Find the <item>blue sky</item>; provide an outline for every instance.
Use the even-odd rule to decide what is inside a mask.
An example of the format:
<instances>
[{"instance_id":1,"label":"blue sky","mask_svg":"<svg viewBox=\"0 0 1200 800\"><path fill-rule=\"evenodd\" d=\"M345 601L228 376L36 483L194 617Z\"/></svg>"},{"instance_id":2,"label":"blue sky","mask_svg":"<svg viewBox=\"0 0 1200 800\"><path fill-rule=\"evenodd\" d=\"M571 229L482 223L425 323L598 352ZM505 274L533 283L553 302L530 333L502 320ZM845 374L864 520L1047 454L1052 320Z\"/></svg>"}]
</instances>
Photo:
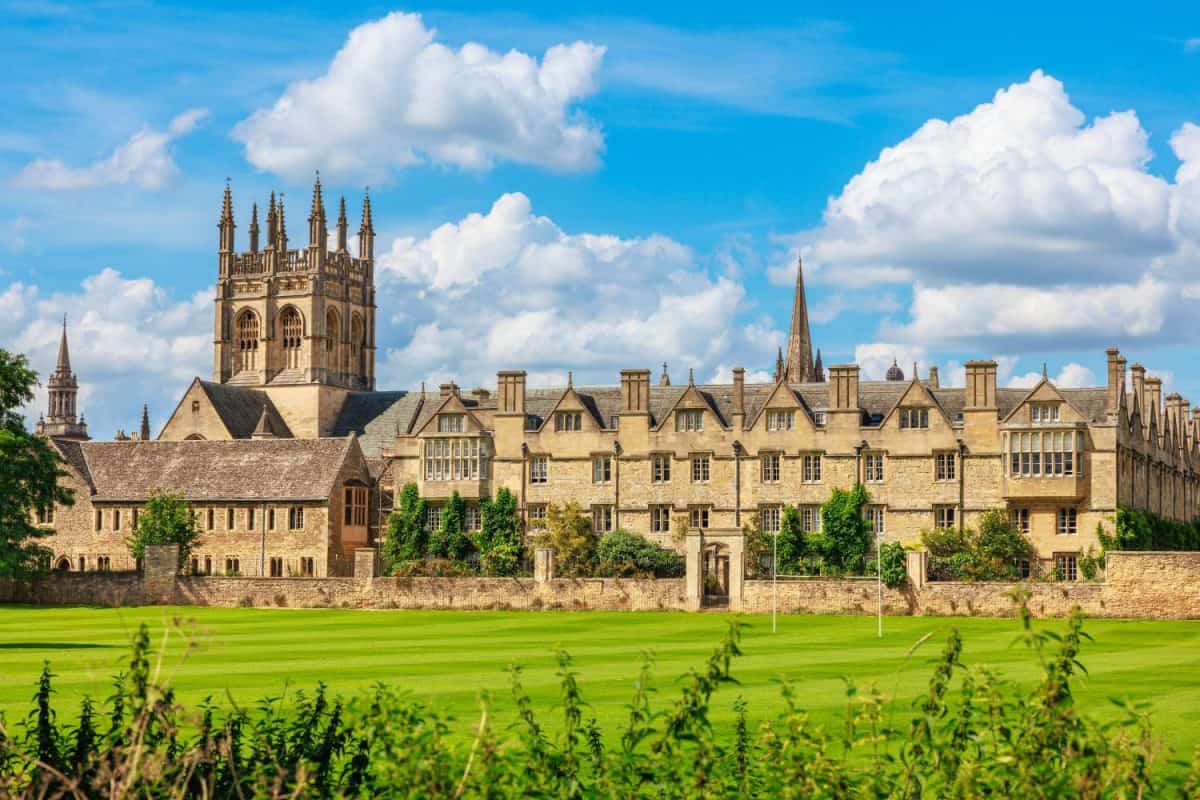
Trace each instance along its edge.
<instances>
[{"instance_id":1,"label":"blue sky","mask_svg":"<svg viewBox=\"0 0 1200 800\"><path fill-rule=\"evenodd\" d=\"M1200 128L1200 15L1200 10L1007 3L1003 13L957 4L920 14L893 4L750 4L731 17L728 4L363 5L209 6L0 2L6 69L0 149L0 346L28 352L42 371L52 366L56 320L69 313L84 408L98 436L135 424L143 400L161 423L191 376L211 371L211 297L221 187L231 178L243 247L250 201L285 192L291 240L303 244L313 171L321 169L328 199L345 192L355 221L364 185L371 185L380 257L379 378L384 389L454 378L466 386L493 382L496 369L525 367L536 381L614 381L620 367L671 365L672 373L719 380L735 365L766 372L787 327L794 256L804 252L814 337L827 363L857 360L874 376L891 362L937 364L946 383L968 357L996 357L1005 382L1026 383L1043 368L1067 385L1103 380L1103 348L1115 344L1179 391L1200 401L1193 321L1200 297Z\"/></svg>"}]
</instances>

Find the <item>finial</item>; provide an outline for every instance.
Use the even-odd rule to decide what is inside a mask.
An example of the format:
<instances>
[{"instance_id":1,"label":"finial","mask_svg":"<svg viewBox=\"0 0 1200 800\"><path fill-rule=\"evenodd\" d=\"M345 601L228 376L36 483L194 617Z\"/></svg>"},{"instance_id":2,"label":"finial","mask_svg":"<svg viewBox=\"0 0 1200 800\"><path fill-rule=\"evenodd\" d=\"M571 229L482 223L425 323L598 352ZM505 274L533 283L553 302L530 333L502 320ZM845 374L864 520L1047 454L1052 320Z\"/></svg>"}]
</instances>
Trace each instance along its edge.
<instances>
[{"instance_id":1,"label":"finial","mask_svg":"<svg viewBox=\"0 0 1200 800\"><path fill-rule=\"evenodd\" d=\"M1049 378L1048 377L1047 363L1043 362L1043 366L1042 375L1043 379Z\"/></svg>"},{"instance_id":2,"label":"finial","mask_svg":"<svg viewBox=\"0 0 1200 800\"><path fill-rule=\"evenodd\" d=\"M568 375L568 385L567 383L568 388L573 388L573 372L569 370Z\"/></svg>"},{"instance_id":3,"label":"finial","mask_svg":"<svg viewBox=\"0 0 1200 800\"><path fill-rule=\"evenodd\" d=\"M689 386L694 386L694 372L693 368L689 368Z\"/></svg>"},{"instance_id":4,"label":"finial","mask_svg":"<svg viewBox=\"0 0 1200 800\"><path fill-rule=\"evenodd\" d=\"M668 369L668 364L665 360L662 365L662 372L660 378L660 386L670 386L671 384Z\"/></svg>"}]
</instances>

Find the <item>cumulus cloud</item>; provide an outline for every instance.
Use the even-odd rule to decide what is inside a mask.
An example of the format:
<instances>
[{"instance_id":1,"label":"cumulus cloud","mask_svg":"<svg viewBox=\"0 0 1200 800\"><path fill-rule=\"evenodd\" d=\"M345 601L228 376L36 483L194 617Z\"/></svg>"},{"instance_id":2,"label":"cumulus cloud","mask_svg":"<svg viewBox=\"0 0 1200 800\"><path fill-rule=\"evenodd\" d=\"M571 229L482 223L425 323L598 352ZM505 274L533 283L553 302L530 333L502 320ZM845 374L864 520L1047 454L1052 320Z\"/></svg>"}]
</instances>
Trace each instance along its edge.
<instances>
[{"instance_id":1,"label":"cumulus cloud","mask_svg":"<svg viewBox=\"0 0 1200 800\"><path fill-rule=\"evenodd\" d=\"M0 292L0 347L26 354L43 381L54 369L63 315L68 317L72 365L81 383L80 404L96 437L110 437L116 427L135 428L143 402L149 403L155 425L163 423L191 377L206 374L212 364L211 289L180 301L149 278L128 278L108 267L84 279L78 291L43 293L36 287L14 282ZM26 412L31 423L45 408L44 386Z\"/></svg>"},{"instance_id":2,"label":"cumulus cloud","mask_svg":"<svg viewBox=\"0 0 1200 800\"><path fill-rule=\"evenodd\" d=\"M1075 362L1071 362L1062 367L1057 375L1049 376L1051 380L1058 388L1075 388L1097 386L1096 377L1092 370ZM1022 374L1009 376L1003 385L1016 388L1032 388L1043 378L1043 374L1039 372L1029 372Z\"/></svg>"},{"instance_id":3,"label":"cumulus cloud","mask_svg":"<svg viewBox=\"0 0 1200 800\"><path fill-rule=\"evenodd\" d=\"M913 287L907 319L886 318L880 326L880 338L924 346L951 345L992 346L1010 351L1077 346L1095 347L1131 339L1155 340L1181 332L1192 314L1183 303L1200 286L1200 127L1186 123L1169 140L1181 163L1173 182L1150 173L1148 135L1134 111L1116 111L1089 121L1057 80L1039 70L1025 81L997 91L993 99L950 121L931 119L909 137L883 151L829 200L819 227L794 237L814 283L831 283L843 288L908 283ZM768 276L780 282L784 272L777 268Z\"/></svg>"},{"instance_id":4,"label":"cumulus cloud","mask_svg":"<svg viewBox=\"0 0 1200 800\"><path fill-rule=\"evenodd\" d=\"M515 50L500 54L474 42L455 49L436 42L436 31L426 27L420 15L395 12L355 28L321 77L292 84L270 108L259 109L235 128L234 136L244 144L247 159L258 168L294 178L307 177L317 167L335 178L383 179L396 170L424 162L473 170L486 169L497 161L511 161L562 170L580 170L595 167L604 144L602 132L575 107L579 101L593 93L605 48L586 42L554 45L540 59Z\"/></svg>"},{"instance_id":5,"label":"cumulus cloud","mask_svg":"<svg viewBox=\"0 0 1200 800\"><path fill-rule=\"evenodd\" d=\"M853 361L860 366L860 376L862 380L884 380L888 369L895 364L903 370L906 379L911 380L914 362L923 377L928 368L928 355L925 346L890 342L873 342L856 345Z\"/></svg>"},{"instance_id":6,"label":"cumulus cloud","mask_svg":"<svg viewBox=\"0 0 1200 800\"><path fill-rule=\"evenodd\" d=\"M497 369L522 368L549 379L563 375L568 368L583 368L575 380L613 383L620 368L639 367L657 369L666 360L677 378L690 367L720 375L736 363L758 369L773 362L774 347L781 334L738 321L746 306L744 286L725 275L709 275L690 249L666 237L623 238L605 234L567 233L549 218L535 214L524 194L505 194L490 209L441 226L420 237L398 237L379 259L380 308L396 308L389 337L404 344L389 351L379 373L391 385L412 385L417 381L456 377L461 383L492 383Z\"/></svg>"},{"instance_id":7,"label":"cumulus cloud","mask_svg":"<svg viewBox=\"0 0 1200 800\"><path fill-rule=\"evenodd\" d=\"M140 130L106 157L83 167L73 167L58 159L37 159L29 163L14 176L13 183L18 187L53 190L57 191L87 189L116 184L134 184L147 189L162 189L179 171L169 148L172 142L192 132L208 114L207 109L192 109L173 118L164 131L146 127Z\"/></svg>"}]
</instances>

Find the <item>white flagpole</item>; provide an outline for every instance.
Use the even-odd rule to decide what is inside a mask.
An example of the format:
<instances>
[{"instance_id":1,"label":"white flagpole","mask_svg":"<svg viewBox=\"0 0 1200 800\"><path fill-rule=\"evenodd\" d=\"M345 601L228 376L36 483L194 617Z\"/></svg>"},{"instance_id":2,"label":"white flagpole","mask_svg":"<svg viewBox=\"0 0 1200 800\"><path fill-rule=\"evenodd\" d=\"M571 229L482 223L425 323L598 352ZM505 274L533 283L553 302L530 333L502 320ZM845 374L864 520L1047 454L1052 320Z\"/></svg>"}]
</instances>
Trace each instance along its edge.
<instances>
[{"instance_id":1,"label":"white flagpole","mask_svg":"<svg viewBox=\"0 0 1200 800\"><path fill-rule=\"evenodd\" d=\"M775 531L773 539L772 573L772 634L776 633L777 597L777 547L779 531Z\"/></svg>"},{"instance_id":2,"label":"white flagpole","mask_svg":"<svg viewBox=\"0 0 1200 800\"><path fill-rule=\"evenodd\" d=\"M881 563L881 539L877 532L876 536L877 554L877 606L878 638L882 638L883 633L882 620L882 586Z\"/></svg>"}]
</instances>

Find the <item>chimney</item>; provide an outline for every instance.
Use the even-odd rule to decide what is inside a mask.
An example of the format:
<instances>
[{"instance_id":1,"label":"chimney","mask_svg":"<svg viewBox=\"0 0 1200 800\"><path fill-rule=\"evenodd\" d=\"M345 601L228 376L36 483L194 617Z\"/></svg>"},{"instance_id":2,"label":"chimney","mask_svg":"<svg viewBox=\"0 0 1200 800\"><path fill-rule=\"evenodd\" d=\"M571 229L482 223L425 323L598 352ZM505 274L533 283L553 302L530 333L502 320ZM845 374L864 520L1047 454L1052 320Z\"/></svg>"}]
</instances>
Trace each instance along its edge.
<instances>
[{"instance_id":1,"label":"chimney","mask_svg":"<svg viewBox=\"0 0 1200 800\"><path fill-rule=\"evenodd\" d=\"M856 363L846 365L832 365L828 368L829 376L829 400L828 405L831 410L859 409L859 367Z\"/></svg>"},{"instance_id":2,"label":"chimney","mask_svg":"<svg viewBox=\"0 0 1200 800\"><path fill-rule=\"evenodd\" d=\"M453 381L448 383L439 384L439 395L441 400L444 400L452 395L457 397L459 394L459 388Z\"/></svg>"},{"instance_id":3,"label":"chimney","mask_svg":"<svg viewBox=\"0 0 1200 800\"><path fill-rule=\"evenodd\" d=\"M745 394L744 390L745 376L744 368L740 367L736 367L732 369L733 377L733 413L736 415L745 415Z\"/></svg>"},{"instance_id":4,"label":"chimney","mask_svg":"<svg viewBox=\"0 0 1200 800\"><path fill-rule=\"evenodd\" d=\"M965 363L966 379L966 387L965 408L986 409L996 409L997 363L993 360L972 360Z\"/></svg>"},{"instance_id":5,"label":"chimney","mask_svg":"<svg viewBox=\"0 0 1200 800\"><path fill-rule=\"evenodd\" d=\"M1110 348L1106 351L1107 359L1107 408L1110 414L1118 413L1120 398L1120 392L1125 380L1126 364L1126 359L1122 356L1117 348Z\"/></svg>"},{"instance_id":6,"label":"chimney","mask_svg":"<svg viewBox=\"0 0 1200 800\"><path fill-rule=\"evenodd\" d=\"M474 398L480 401L485 401L490 399L491 395L490 391L483 387L477 387L472 389L470 393Z\"/></svg>"},{"instance_id":7,"label":"chimney","mask_svg":"<svg viewBox=\"0 0 1200 800\"><path fill-rule=\"evenodd\" d=\"M1163 413L1162 394L1162 383L1161 378L1154 376L1145 378L1146 409L1153 408L1160 423L1160 430Z\"/></svg>"},{"instance_id":8,"label":"chimney","mask_svg":"<svg viewBox=\"0 0 1200 800\"><path fill-rule=\"evenodd\" d=\"M525 412L526 378L526 371L500 371L497 375L497 381L499 397L498 408L498 413L503 414L524 416Z\"/></svg>"},{"instance_id":9,"label":"chimney","mask_svg":"<svg viewBox=\"0 0 1200 800\"><path fill-rule=\"evenodd\" d=\"M929 377L928 382L931 389L940 389L938 366L930 366L929 371Z\"/></svg>"},{"instance_id":10,"label":"chimney","mask_svg":"<svg viewBox=\"0 0 1200 800\"><path fill-rule=\"evenodd\" d=\"M1148 412L1146 406L1145 383L1145 368L1139 363L1134 363L1130 369L1132 377L1132 393L1138 404L1142 419L1144 425L1148 420Z\"/></svg>"},{"instance_id":11,"label":"chimney","mask_svg":"<svg viewBox=\"0 0 1200 800\"><path fill-rule=\"evenodd\" d=\"M649 407L649 395L650 369L625 369L620 372L620 410L621 415L648 413Z\"/></svg>"}]
</instances>

